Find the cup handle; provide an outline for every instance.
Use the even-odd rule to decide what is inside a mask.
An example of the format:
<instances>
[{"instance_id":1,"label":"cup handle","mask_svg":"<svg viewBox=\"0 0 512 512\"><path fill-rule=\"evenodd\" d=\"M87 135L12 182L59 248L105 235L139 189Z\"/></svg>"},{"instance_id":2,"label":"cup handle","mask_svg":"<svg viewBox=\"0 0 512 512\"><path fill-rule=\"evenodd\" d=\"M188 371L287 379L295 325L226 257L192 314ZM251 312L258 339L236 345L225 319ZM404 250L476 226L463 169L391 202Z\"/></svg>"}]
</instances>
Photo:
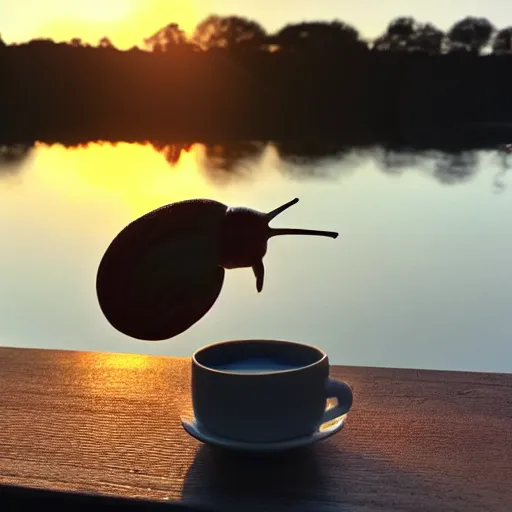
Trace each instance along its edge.
<instances>
[{"instance_id":1,"label":"cup handle","mask_svg":"<svg viewBox=\"0 0 512 512\"><path fill-rule=\"evenodd\" d=\"M347 413L351 408L353 400L353 394L351 388L347 383L329 377L326 387L326 398L336 398L338 402L337 405L332 408L325 411L322 421L322 424L333 420Z\"/></svg>"}]
</instances>

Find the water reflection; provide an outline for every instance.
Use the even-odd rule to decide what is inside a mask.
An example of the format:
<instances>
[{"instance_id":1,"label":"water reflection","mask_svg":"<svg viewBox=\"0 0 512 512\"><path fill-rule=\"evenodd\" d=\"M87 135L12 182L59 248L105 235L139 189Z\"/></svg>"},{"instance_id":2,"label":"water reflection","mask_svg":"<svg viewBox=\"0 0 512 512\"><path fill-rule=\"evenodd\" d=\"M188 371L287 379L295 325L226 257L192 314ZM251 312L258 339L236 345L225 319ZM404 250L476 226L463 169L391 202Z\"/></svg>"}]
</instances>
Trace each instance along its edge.
<instances>
[{"instance_id":1,"label":"water reflection","mask_svg":"<svg viewBox=\"0 0 512 512\"><path fill-rule=\"evenodd\" d=\"M266 147L265 143L248 141L246 142L232 142L221 144L209 144L204 146L203 158L201 162L203 168L209 179L221 184L227 183L234 179L247 179L253 172L259 161L263 156Z\"/></svg>"},{"instance_id":2,"label":"water reflection","mask_svg":"<svg viewBox=\"0 0 512 512\"><path fill-rule=\"evenodd\" d=\"M28 159L34 147L23 145L16 145L12 146L0 145L0 178L16 174L22 170L24 161Z\"/></svg>"},{"instance_id":3,"label":"water reflection","mask_svg":"<svg viewBox=\"0 0 512 512\"><path fill-rule=\"evenodd\" d=\"M181 144L171 143L159 141L151 142L151 146L158 152L163 155L166 161L172 166L177 165L180 159L183 152L188 152L192 149L194 145L189 143Z\"/></svg>"},{"instance_id":4,"label":"water reflection","mask_svg":"<svg viewBox=\"0 0 512 512\"><path fill-rule=\"evenodd\" d=\"M19 148L7 152L9 163L0 164L0 205L0 245L3 251L0 260L0 345L176 355L187 356L201 345L222 339L266 337L312 342L327 350L333 363L451 369L512 370L511 272L507 272L512 246L512 202L506 198L507 171L512 161L506 150L440 153L428 149L421 152L378 148L345 148L339 153L327 144L291 143L170 144L165 141L141 144L97 143L70 148L60 144ZM231 271L213 311L187 332L166 343L143 343L114 332L100 312L94 286L98 262L112 239L129 221L163 204L195 197L208 197L230 205L246 205L265 212L297 196L301 202L273 225L339 230L340 238L328 245L307 236L272 240L266 258L265 291L257 295L251 270ZM4 168L10 165L22 179L13 188Z\"/></svg>"},{"instance_id":5,"label":"water reflection","mask_svg":"<svg viewBox=\"0 0 512 512\"><path fill-rule=\"evenodd\" d=\"M32 146L0 146L0 178L14 174L22 169L24 161L39 148L64 148L75 151L98 147L125 148L151 148L165 159L171 169L182 167L184 160L193 161L207 179L220 186L239 180L252 180L258 178L257 174L268 163L288 177L299 180L307 179L336 180L340 175L349 173L363 161L371 159L380 170L388 175L398 177L409 171L422 171L446 186L465 183L474 178L481 168L480 159L483 154L491 154L495 160L493 166L496 170L492 185L496 194L506 190L506 174L512 163L512 145L499 146L492 151L471 150L454 148L450 151L424 150L415 150L408 148L366 147L346 147L330 141L314 140L295 140L277 142L237 141L211 144L189 143L175 143L163 141L150 141L144 144L106 142L48 145L36 143ZM116 159L123 160L123 155L116 151ZM111 167L108 172L116 171Z\"/></svg>"},{"instance_id":6,"label":"water reflection","mask_svg":"<svg viewBox=\"0 0 512 512\"><path fill-rule=\"evenodd\" d=\"M479 161L477 152L464 151L464 152L448 155L439 155L436 161L434 175L441 183L450 185L451 184L463 183L473 178L477 171Z\"/></svg>"},{"instance_id":7,"label":"water reflection","mask_svg":"<svg viewBox=\"0 0 512 512\"><path fill-rule=\"evenodd\" d=\"M498 160L499 164L499 168L496 173L494 180L494 191L497 195L503 193L506 189L507 185L506 181L506 177L508 172L512 166L512 144L506 146L503 150L496 155L496 159Z\"/></svg>"}]
</instances>

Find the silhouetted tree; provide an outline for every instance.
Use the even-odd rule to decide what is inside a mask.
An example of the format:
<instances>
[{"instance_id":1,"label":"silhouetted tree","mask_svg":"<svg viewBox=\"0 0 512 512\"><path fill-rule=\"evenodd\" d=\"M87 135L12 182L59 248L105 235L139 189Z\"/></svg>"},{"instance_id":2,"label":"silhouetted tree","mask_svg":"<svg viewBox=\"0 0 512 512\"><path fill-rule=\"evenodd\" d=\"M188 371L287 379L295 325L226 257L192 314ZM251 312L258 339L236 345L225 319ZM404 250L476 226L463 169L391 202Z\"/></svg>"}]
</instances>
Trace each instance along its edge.
<instances>
[{"instance_id":1,"label":"silhouetted tree","mask_svg":"<svg viewBox=\"0 0 512 512\"><path fill-rule=\"evenodd\" d=\"M171 23L159 30L149 37L144 39L144 43L150 50L155 51L167 52L176 47L177 46L181 46L187 44L187 38L185 32L175 23Z\"/></svg>"},{"instance_id":2,"label":"silhouetted tree","mask_svg":"<svg viewBox=\"0 0 512 512\"><path fill-rule=\"evenodd\" d=\"M512 54L512 27L506 27L497 32L492 44L493 53L498 54Z\"/></svg>"},{"instance_id":3,"label":"silhouetted tree","mask_svg":"<svg viewBox=\"0 0 512 512\"><path fill-rule=\"evenodd\" d=\"M373 49L380 51L408 51L410 47L410 43L414 34L417 29L417 23L413 17L400 17L390 22L385 33L374 42Z\"/></svg>"},{"instance_id":4,"label":"silhouetted tree","mask_svg":"<svg viewBox=\"0 0 512 512\"><path fill-rule=\"evenodd\" d=\"M283 50L288 51L313 50L317 51L324 50L348 51L367 46L363 42L359 40L359 34L357 30L349 25L339 21L331 22L306 22L287 25L277 32L275 36L271 38L272 42L279 45Z\"/></svg>"},{"instance_id":5,"label":"silhouetted tree","mask_svg":"<svg viewBox=\"0 0 512 512\"><path fill-rule=\"evenodd\" d=\"M202 22L198 24L191 38L192 42L196 44L203 49L220 48L230 49L239 46L255 48L265 43L266 32L260 24L255 21L236 16L223 17L215 15L211 15Z\"/></svg>"},{"instance_id":6,"label":"silhouetted tree","mask_svg":"<svg viewBox=\"0 0 512 512\"><path fill-rule=\"evenodd\" d=\"M55 43L52 39L48 38L36 38L31 40L26 44L30 47L34 48L34 47L38 48L38 51L50 51L55 47Z\"/></svg>"},{"instance_id":7,"label":"silhouetted tree","mask_svg":"<svg viewBox=\"0 0 512 512\"><path fill-rule=\"evenodd\" d=\"M44 142L98 140L144 141L150 139L190 141L287 140L280 148L286 157L288 147L307 157L317 149L324 155L332 151L308 141L322 139L336 151L339 144L363 147L373 144L389 147L448 148L487 147L510 140L512 117L512 57L487 57L478 54L494 29L487 20L468 18L453 25L448 39L434 25L419 23L411 17L397 18L391 22L371 53L354 28L340 21L299 23L285 26L270 38L257 22L238 17L211 16L198 25L192 40L187 40L177 24L169 24L145 40L154 52L133 48L125 52L113 47L107 37L94 47L76 38L65 44L42 39L3 47L0 57L3 74L0 83L0 142L7 144L39 140ZM499 32L493 40L494 53L504 53L510 45L510 27ZM180 155L174 147L162 150L172 162ZM230 168L233 151L220 159L222 168ZM444 49L464 48L463 54L444 55ZM278 40L283 51L267 51Z\"/></svg>"},{"instance_id":8,"label":"silhouetted tree","mask_svg":"<svg viewBox=\"0 0 512 512\"><path fill-rule=\"evenodd\" d=\"M443 41L445 37L445 33L430 23L426 23L419 26L413 37L413 45L416 50L424 52L433 55L441 53Z\"/></svg>"},{"instance_id":9,"label":"silhouetted tree","mask_svg":"<svg viewBox=\"0 0 512 512\"><path fill-rule=\"evenodd\" d=\"M99 47L105 49L109 48L112 49L115 47L108 37L104 37L102 38L101 38L98 44Z\"/></svg>"},{"instance_id":10,"label":"silhouetted tree","mask_svg":"<svg viewBox=\"0 0 512 512\"><path fill-rule=\"evenodd\" d=\"M374 42L373 49L380 51L403 51L408 52L419 51L431 54L439 54L441 51L444 33L429 23L424 24L418 23L413 17L400 17L392 21L389 25L385 33Z\"/></svg>"},{"instance_id":11,"label":"silhouetted tree","mask_svg":"<svg viewBox=\"0 0 512 512\"><path fill-rule=\"evenodd\" d=\"M495 30L494 25L488 19L469 16L453 24L447 34L447 39L448 51L452 52L457 51L464 51L479 54L489 42Z\"/></svg>"}]
</instances>

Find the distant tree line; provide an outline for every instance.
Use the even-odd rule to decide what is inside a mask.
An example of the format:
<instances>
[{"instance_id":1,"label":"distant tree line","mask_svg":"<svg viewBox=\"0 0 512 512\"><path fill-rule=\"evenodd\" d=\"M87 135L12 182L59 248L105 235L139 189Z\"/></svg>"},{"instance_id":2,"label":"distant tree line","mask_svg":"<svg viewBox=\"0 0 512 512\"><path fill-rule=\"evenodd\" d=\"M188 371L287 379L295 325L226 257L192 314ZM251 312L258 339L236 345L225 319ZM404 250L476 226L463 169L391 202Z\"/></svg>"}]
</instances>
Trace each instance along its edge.
<instances>
[{"instance_id":1,"label":"distant tree line","mask_svg":"<svg viewBox=\"0 0 512 512\"><path fill-rule=\"evenodd\" d=\"M258 22L236 16L210 16L200 23L190 37L173 22L145 39L142 45L122 52L105 36L94 47L76 39L63 43L38 38L22 44L0 44L0 113L0 142L8 143L68 141L89 139L202 141L223 140L277 140L284 141L317 138L331 139L344 144L374 144L437 147L449 144L471 147L510 141L512 118L512 26L498 29L486 18L467 17L455 23L446 33L429 23L421 23L410 17L396 18L374 41L365 41L355 28L341 21L289 24L269 35Z\"/></svg>"}]
</instances>

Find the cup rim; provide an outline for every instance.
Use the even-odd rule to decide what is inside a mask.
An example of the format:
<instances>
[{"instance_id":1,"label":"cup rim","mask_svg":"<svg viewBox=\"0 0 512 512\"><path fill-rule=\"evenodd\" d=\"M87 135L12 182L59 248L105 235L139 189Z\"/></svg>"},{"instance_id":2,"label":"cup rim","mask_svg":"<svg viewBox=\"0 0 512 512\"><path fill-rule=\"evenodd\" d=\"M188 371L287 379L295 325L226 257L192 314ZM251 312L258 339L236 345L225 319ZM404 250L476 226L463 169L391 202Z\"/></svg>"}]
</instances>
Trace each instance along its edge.
<instances>
[{"instance_id":1,"label":"cup rim","mask_svg":"<svg viewBox=\"0 0 512 512\"><path fill-rule=\"evenodd\" d=\"M213 373L228 375L234 375L242 377L252 377L272 374L279 374L290 373L305 370L321 363L328 358L327 353L316 345L295 341L279 339L259 338L249 338L245 339L235 339L219 341L200 347L194 351L191 358L193 364L203 369ZM197 360L197 356L202 352L206 350L217 346L241 343L245 342L265 342L296 345L313 349L317 351L319 355L319 359L307 365L289 369L278 370L270 372L263 371L259 372L244 373L240 373L212 368L201 363Z\"/></svg>"}]
</instances>

